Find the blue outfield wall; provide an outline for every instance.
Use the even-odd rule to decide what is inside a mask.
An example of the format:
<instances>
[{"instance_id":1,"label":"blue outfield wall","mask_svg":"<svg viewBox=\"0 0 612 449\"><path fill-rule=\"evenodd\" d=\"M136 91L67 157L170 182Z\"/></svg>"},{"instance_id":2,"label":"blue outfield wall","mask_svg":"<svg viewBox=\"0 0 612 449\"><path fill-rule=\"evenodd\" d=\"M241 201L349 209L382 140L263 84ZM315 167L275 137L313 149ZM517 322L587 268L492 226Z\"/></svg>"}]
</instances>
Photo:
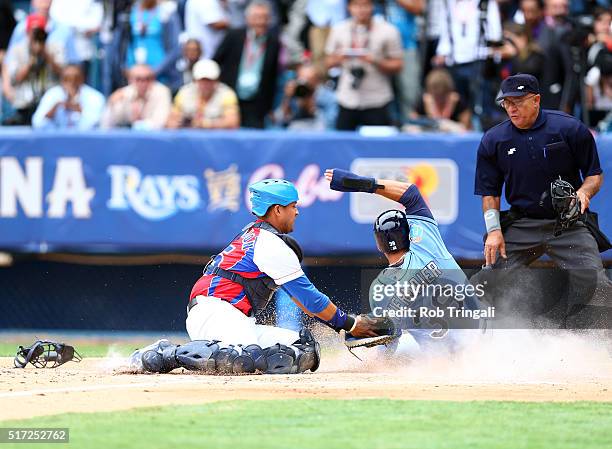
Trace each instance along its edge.
<instances>
[{"instance_id":1,"label":"blue outfield wall","mask_svg":"<svg viewBox=\"0 0 612 449\"><path fill-rule=\"evenodd\" d=\"M375 176L407 179L419 186L440 224L442 234L451 253L459 259L479 259L482 254L483 223L479 197L473 195L476 152L480 134L399 136L383 138L365 137L352 133L302 133L243 131L221 132L141 132L125 131L81 133L47 133L3 129L0 133L0 249L21 252L47 252L54 251L139 253L181 251L206 252L217 251L252 218L248 209L248 184L267 177L284 177L296 183L302 200L295 235L307 255L344 256L377 252L371 232L373 217L393 203L367 194L346 194L330 191L322 173L326 167L340 167ZM608 181L592 204L606 233L612 236L612 185ZM612 170L612 137L598 137L600 157L604 171ZM611 250L604 257L612 259Z\"/></svg>"}]
</instances>

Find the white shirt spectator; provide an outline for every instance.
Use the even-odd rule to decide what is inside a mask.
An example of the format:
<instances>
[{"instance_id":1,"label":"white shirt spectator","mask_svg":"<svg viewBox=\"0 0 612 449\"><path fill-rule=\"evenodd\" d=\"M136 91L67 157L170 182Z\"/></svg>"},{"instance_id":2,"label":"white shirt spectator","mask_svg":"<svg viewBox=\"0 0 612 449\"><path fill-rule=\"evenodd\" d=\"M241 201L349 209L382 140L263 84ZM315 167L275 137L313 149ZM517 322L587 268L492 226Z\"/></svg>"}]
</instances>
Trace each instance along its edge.
<instances>
[{"instance_id":1,"label":"white shirt spectator","mask_svg":"<svg viewBox=\"0 0 612 449\"><path fill-rule=\"evenodd\" d=\"M188 37L198 39L202 45L203 59L212 59L217 48L221 42L225 34L225 30L218 30L211 27L210 24L229 20L227 13L222 4L219 0L187 0L185 11L185 29Z\"/></svg>"},{"instance_id":2,"label":"white shirt spectator","mask_svg":"<svg viewBox=\"0 0 612 449\"><path fill-rule=\"evenodd\" d=\"M439 37L442 24L441 22L447 20L446 11L444 8L444 4L445 0L428 0L426 10L426 34L429 39L434 39Z\"/></svg>"},{"instance_id":3,"label":"white shirt spectator","mask_svg":"<svg viewBox=\"0 0 612 449\"><path fill-rule=\"evenodd\" d=\"M601 86L601 71L599 67L595 66L590 69L585 77L585 84L591 87L593 92L593 109L601 111L612 111L612 98L606 95Z\"/></svg>"},{"instance_id":4,"label":"white shirt spectator","mask_svg":"<svg viewBox=\"0 0 612 449\"><path fill-rule=\"evenodd\" d=\"M79 60L86 61L93 59L95 52L95 46L92 37L85 34L97 30L101 28L103 17L103 8L102 4L94 0L53 0L50 11L50 16L52 20L63 25L71 28L74 32L74 39L75 50Z\"/></svg>"},{"instance_id":5,"label":"white shirt spectator","mask_svg":"<svg viewBox=\"0 0 612 449\"><path fill-rule=\"evenodd\" d=\"M101 119L105 104L105 98L101 93L91 87L86 85L82 85L78 93L78 101L82 112L69 111L60 106L52 119L46 117L47 113L59 102L65 102L67 99L67 94L61 85L50 89L44 94L32 119L32 124L33 128L42 129L66 129L89 130L97 127Z\"/></svg>"},{"instance_id":6,"label":"white shirt spectator","mask_svg":"<svg viewBox=\"0 0 612 449\"><path fill-rule=\"evenodd\" d=\"M484 39L481 35L481 27L479 15L479 6L480 0L447 0L449 13L444 6L440 18L440 39L437 49L437 54L446 57L448 65L469 63L487 58L487 50L483 43L487 41L502 41L502 29L499 9L496 1L488 1L488 5Z\"/></svg>"}]
</instances>

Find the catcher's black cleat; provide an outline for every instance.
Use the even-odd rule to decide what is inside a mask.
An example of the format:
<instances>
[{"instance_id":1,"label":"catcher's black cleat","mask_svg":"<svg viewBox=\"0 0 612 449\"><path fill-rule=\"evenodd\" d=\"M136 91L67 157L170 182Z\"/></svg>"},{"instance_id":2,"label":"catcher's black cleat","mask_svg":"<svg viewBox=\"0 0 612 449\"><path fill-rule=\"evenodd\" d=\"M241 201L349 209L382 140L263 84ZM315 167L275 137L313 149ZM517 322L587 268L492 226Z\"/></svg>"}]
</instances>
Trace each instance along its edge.
<instances>
[{"instance_id":1,"label":"catcher's black cleat","mask_svg":"<svg viewBox=\"0 0 612 449\"><path fill-rule=\"evenodd\" d=\"M309 369L312 372L316 371L320 365L320 344L316 342L311 332L306 328L300 329L300 339L296 341L293 345L303 352L297 355L297 372L300 373Z\"/></svg>"},{"instance_id":2,"label":"catcher's black cleat","mask_svg":"<svg viewBox=\"0 0 612 449\"><path fill-rule=\"evenodd\" d=\"M135 372L141 373L145 371L143 365L142 357L145 352L150 351L163 351L166 347L173 346L169 340L165 339L162 339L155 342L150 345L136 351L130 356L129 361L129 369Z\"/></svg>"}]
</instances>

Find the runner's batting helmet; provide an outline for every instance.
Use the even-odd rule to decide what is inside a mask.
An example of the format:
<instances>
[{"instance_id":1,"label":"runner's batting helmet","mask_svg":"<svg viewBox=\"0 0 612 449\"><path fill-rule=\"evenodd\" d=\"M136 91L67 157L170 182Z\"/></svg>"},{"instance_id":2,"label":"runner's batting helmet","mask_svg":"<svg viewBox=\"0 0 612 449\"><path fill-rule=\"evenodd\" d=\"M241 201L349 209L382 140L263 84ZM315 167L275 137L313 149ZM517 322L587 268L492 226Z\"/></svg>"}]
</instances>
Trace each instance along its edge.
<instances>
[{"instance_id":1,"label":"runner's batting helmet","mask_svg":"<svg viewBox=\"0 0 612 449\"><path fill-rule=\"evenodd\" d=\"M378 249L384 253L392 253L404 249L408 250L410 245L409 235L410 229L408 221L405 213L399 210L388 210L379 215L375 221L374 226L374 233Z\"/></svg>"}]
</instances>

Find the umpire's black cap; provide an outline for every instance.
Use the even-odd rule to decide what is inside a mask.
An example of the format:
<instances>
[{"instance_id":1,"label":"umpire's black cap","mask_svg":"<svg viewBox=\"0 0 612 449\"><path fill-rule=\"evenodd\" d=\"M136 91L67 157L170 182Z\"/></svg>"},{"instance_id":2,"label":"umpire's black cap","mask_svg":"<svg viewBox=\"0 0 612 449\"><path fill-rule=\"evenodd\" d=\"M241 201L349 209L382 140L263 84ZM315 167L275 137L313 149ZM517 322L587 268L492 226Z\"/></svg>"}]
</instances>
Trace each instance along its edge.
<instances>
[{"instance_id":1,"label":"umpire's black cap","mask_svg":"<svg viewBox=\"0 0 612 449\"><path fill-rule=\"evenodd\" d=\"M526 95L530 93L539 94L539 84L536 78L529 74L518 74L506 78L501 84L501 94L497 97L496 101L500 101L506 97L517 97Z\"/></svg>"}]
</instances>

